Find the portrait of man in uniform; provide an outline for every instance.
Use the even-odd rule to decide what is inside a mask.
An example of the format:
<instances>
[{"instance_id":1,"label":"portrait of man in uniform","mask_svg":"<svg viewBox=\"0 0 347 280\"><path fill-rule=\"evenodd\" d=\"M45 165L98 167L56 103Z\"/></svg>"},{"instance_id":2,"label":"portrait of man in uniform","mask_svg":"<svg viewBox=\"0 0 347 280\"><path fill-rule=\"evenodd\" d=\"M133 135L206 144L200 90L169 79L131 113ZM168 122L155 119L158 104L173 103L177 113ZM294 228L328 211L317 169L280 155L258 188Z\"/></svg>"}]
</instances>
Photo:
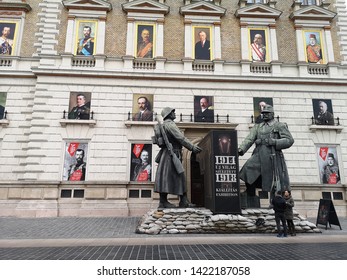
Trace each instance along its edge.
<instances>
[{"instance_id":1,"label":"portrait of man in uniform","mask_svg":"<svg viewBox=\"0 0 347 280\"><path fill-rule=\"evenodd\" d=\"M320 183L323 184L339 184L341 183L341 179L339 170L339 166L336 147L328 146L321 146L317 148L318 167L319 169Z\"/></svg>"},{"instance_id":2,"label":"portrait of man in uniform","mask_svg":"<svg viewBox=\"0 0 347 280\"><path fill-rule=\"evenodd\" d=\"M95 53L96 41L96 35L97 21L77 21L77 26L76 37L77 35L76 44L76 55L89 56L94 55Z\"/></svg>"},{"instance_id":3,"label":"portrait of man in uniform","mask_svg":"<svg viewBox=\"0 0 347 280\"><path fill-rule=\"evenodd\" d=\"M329 99L312 99L313 107L314 119L314 123L318 125L334 125L334 119L332 105L332 101Z\"/></svg>"},{"instance_id":4,"label":"portrait of man in uniform","mask_svg":"<svg viewBox=\"0 0 347 280\"><path fill-rule=\"evenodd\" d=\"M135 56L138 58L153 58L155 54L154 53L155 42L154 41L154 25L137 25L137 45L136 52Z\"/></svg>"},{"instance_id":5,"label":"portrait of man in uniform","mask_svg":"<svg viewBox=\"0 0 347 280\"><path fill-rule=\"evenodd\" d=\"M74 119L78 120L78 119L82 120L86 120L90 119L91 96L91 93L79 92L70 93L69 109L68 114L68 119Z\"/></svg>"},{"instance_id":6,"label":"portrait of man in uniform","mask_svg":"<svg viewBox=\"0 0 347 280\"><path fill-rule=\"evenodd\" d=\"M269 57L267 49L267 43L266 30L264 29L249 29L249 39L250 43L249 46L250 56L250 60L254 62L267 62L269 59Z\"/></svg>"},{"instance_id":7,"label":"portrait of man in uniform","mask_svg":"<svg viewBox=\"0 0 347 280\"><path fill-rule=\"evenodd\" d=\"M2 92L0 92L0 120L4 118L5 109L6 99L7 94Z\"/></svg>"},{"instance_id":8,"label":"portrait of man in uniform","mask_svg":"<svg viewBox=\"0 0 347 280\"><path fill-rule=\"evenodd\" d=\"M317 64L324 64L323 53L322 41L321 32L319 31L304 31L305 44L306 60L307 62Z\"/></svg>"},{"instance_id":9,"label":"portrait of man in uniform","mask_svg":"<svg viewBox=\"0 0 347 280\"><path fill-rule=\"evenodd\" d=\"M137 144L131 144L131 155L130 176L130 180L133 181L141 182L146 181L151 181L152 179L152 144L135 143Z\"/></svg>"},{"instance_id":10,"label":"portrait of man in uniform","mask_svg":"<svg viewBox=\"0 0 347 280\"><path fill-rule=\"evenodd\" d=\"M65 148L65 153L63 173L63 181L86 181L87 161L88 143L84 143L75 141L77 142L67 142Z\"/></svg>"},{"instance_id":11,"label":"portrait of man in uniform","mask_svg":"<svg viewBox=\"0 0 347 280\"><path fill-rule=\"evenodd\" d=\"M213 59L212 56L212 50L211 33L211 29L210 27L202 26L195 26L194 28L193 26L194 32L193 36L194 36L193 42L194 40L194 59L201 60L209 60Z\"/></svg>"},{"instance_id":12,"label":"portrait of man in uniform","mask_svg":"<svg viewBox=\"0 0 347 280\"><path fill-rule=\"evenodd\" d=\"M12 22L0 21L0 33L1 31L0 38L0 55L14 55L15 53L15 46L16 28L17 24L14 22Z\"/></svg>"},{"instance_id":13,"label":"portrait of man in uniform","mask_svg":"<svg viewBox=\"0 0 347 280\"><path fill-rule=\"evenodd\" d=\"M254 123L259 123L263 122L263 118L262 117L261 112L266 105L271 105L273 108L273 100L272 98L264 97L254 97L253 100L253 108L254 112L253 117Z\"/></svg>"}]
</instances>

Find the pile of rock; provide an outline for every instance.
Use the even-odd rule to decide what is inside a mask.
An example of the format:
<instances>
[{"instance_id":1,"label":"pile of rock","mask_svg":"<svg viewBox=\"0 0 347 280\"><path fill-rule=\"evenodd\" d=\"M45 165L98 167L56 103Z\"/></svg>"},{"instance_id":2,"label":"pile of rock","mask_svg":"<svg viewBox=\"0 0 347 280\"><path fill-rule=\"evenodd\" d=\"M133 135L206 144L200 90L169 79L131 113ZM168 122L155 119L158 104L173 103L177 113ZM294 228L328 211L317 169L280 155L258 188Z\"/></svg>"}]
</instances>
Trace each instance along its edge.
<instances>
[{"instance_id":1,"label":"pile of rock","mask_svg":"<svg viewBox=\"0 0 347 280\"><path fill-rule=\"evenodd\" d=\"M172 208L160 210L152 210L143 216L136 229L136 233L147 234L158 234L199 233L276 233L276 226L273 209L244 209L240 215L224 214L213 214L210 210L203 208ZM315 224L311 223L294 211L294 217L293 221L297 233L322 233Z\"/></svg>"}]
</instances>

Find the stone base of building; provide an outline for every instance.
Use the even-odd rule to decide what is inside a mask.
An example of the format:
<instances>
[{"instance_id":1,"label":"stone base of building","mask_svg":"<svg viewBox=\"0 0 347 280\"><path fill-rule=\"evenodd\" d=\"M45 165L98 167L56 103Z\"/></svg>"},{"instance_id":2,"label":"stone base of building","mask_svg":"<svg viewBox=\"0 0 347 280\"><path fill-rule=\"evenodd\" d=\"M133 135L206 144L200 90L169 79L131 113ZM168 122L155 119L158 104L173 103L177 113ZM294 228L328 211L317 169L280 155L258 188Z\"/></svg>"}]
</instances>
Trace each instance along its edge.
<instances>
[{"instance_id":1,"label":"stone base of building","mask_svg":"<svg viewBox=\"0 0 347 280\"><path fill-rule=\"evenodd\" d=\"M221 214L214 215L210 210L203 208L171 208L162 210L155 209L150 211L144 215L137 226L136 233L143 234L156 234L203 233L276 233L277 231L273 209L266 209L258 208L242 210L241 215ZM321 233L321 230L317 228L315 224L311 223L295 211L293 220L295 227L296 233Z\"/></svg>"},{"instance_id":2,"label":"stone base of building","mask_svg":"<svg viewBox=\"0 0 347 280\"><path fill-rule=\"evenodd\" d=\"M159 195L153 191L154 187L154 182L144 183L140 183L116 181L99 181L77 182L46 181L40 182L34 181L30 182L26 181L13 181L9 182L0 182L0 216L29 217L57 217L61 216L82 217L116 217L127 216L140 217L158 206L159 202ZM313 185L292 185L292 193L295 203L294 209L303 217L317 217L319 202L321 198L330 198L333 202L338 217L347 217L347 186L329 186L329 188L311 184ZM248 203L246 209L251 208L259 208L264 209L269 207L269 200L268 193L262 193L258 192L260 207L249 206ZM178 196L169 195L169 201L178 205ZM241 186L241 191L244 191L244 186Z\"/></svg>"}]
</instances>

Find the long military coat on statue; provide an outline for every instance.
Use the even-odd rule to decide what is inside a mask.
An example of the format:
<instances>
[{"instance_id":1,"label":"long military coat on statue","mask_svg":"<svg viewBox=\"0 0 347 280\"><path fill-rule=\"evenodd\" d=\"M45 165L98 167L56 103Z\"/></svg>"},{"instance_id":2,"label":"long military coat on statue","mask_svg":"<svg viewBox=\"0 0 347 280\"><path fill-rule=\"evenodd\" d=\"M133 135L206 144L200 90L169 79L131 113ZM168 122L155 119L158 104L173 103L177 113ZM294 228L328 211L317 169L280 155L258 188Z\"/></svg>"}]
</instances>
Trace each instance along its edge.
<instances>
[{"instance_id":1,"label":"long military coat on statue","mask_svg":"<svg viewBox=\"0 0 347 280\"><path fill-rule=\"evenodd\" d=\"M273 119L273 120L254 125L249 134L244 140L240 146L240 149L245 153L255 142L256 146L251 157L246 162L240 171L240 178L246 183L251 184L255 182L260 175L262 178L262 191L270 191L272 187L274 179L273 166L276 165L279 177L280 178L281 190L287 189L290 190L290 183L287 168L282 151L280 150L292 147L294 140L285 123L279 122ZM269 138L276 139L276 145L270 146L266 143ZM273 146L274 148L276 156L275 161L271 155Z\"/></svg>"},{"instance_id":2,"label":"long military coat on statue","mask_svg":"<svg viewBox=\"0 0 347 280\"><path fill-rule=\"evenodd\" d=\"M165 193L177 195L182 195L187 192L184 173L178 174L173 163L169 152L165 146L161 148L161 149L155 161L159 164L157 170L156 174L154 192ZM163 128L167 136L170 143L172 144L174 152L181 161L182 159L182 146L186 147L188 150L192 150L194 145L187 139L185 138L183 134L178 128L174 121L170 119L166 119L163 123Z\"/></svg>"}]
</instances>

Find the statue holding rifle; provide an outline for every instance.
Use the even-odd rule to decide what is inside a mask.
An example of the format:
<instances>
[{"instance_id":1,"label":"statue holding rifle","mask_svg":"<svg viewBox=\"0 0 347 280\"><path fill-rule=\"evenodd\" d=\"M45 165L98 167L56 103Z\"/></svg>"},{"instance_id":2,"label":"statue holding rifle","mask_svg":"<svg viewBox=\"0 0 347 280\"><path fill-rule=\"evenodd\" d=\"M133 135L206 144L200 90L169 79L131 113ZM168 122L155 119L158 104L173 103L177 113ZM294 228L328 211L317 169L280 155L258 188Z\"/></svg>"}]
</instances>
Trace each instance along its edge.
<instances>
[{"instance_id":1,"label":"statue holding rifle","mask_svg":"<svg viewBox=\"0 0 347 280\"><path fill-rule=\"evenodd\" d=\"M162 110L161 114L163 118L163 123L158 123L154 129L155 135L153 138L153 143L158 145L161 149L155 160L158 164L158 168L156 174L154 191L160 193L160 199L159 208L168 208L177 207L169 202L168 203L167 196L169 194L179 195L180 198L179 207L194 207L195 205L190 203L187 197L187 190L185 180L184 170L181 162L182 158L182 145L194 153L201 153L201 148L191 143L178 128L174 121L176 117L175 109L167 107Z\"/></svg>"},{"instance_id":2,"label":"statue holding rifle","mask_svg":"<svg viewBox=\"0 0 347 280\"><path fill-rule=\"evenodd\" d=\"M240 171L240 178L245 182L247 197L254 197L256 193L256 188L260 188L264 191L271 191L271 196L278 191L291 190L288 173L282 149L286 149L292 146L294 142L294 139L289 131L286 123L281 123L274 119L274 111L272 105L265 105L261 112L262 122L254 125L249 134L239 147L238 152L242 157L255 142L255 148L251 156L245 163Z\"/></svg>"}]
</instances>

